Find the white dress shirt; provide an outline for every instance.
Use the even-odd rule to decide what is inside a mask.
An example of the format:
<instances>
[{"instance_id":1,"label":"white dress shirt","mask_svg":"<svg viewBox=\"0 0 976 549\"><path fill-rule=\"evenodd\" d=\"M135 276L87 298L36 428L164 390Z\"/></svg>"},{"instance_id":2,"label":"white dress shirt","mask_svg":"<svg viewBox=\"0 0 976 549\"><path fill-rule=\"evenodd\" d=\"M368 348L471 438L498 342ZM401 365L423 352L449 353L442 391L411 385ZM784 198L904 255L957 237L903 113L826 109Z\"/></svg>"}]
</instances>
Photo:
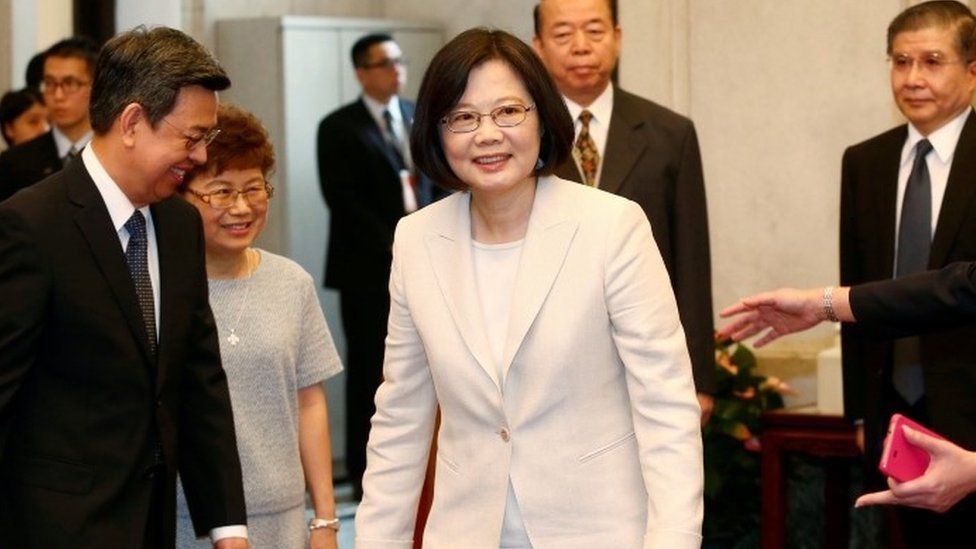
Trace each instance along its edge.
<instances>
[{"instance_id":1,"label":"white dress shirt","mask_svg":"<svg viewBox=\"0 0 976 549\"><path fill-rule=\"evenodd\" d=\"M71 150L80 151L89 143L94 133L90 130L73 143L57 126L52 126L52 136L55 142L59 159L64 160Z\"/></svg>"},{"instance_id":2,"label":"white dress shirt","mask_svg":"<svg viewBox=\"0 0 976 549\"><path fill-rule=\"evenodd\" d=\"M902 150L899 167L897 197L895 213L895 235L899 234L901 211L908 180L912 169L915 157L915 146L923 139L928 139L934 150L926 157L926 164L929 172L931 195L931 235L934 236L945 193L954 155L961 132L966 121L973 109L968 106L963 112L927 136L923 136L912 124L908 124L908 136ZM897 236L896 237L895 264L897 266Z\"/></svg>"}]
</instances>

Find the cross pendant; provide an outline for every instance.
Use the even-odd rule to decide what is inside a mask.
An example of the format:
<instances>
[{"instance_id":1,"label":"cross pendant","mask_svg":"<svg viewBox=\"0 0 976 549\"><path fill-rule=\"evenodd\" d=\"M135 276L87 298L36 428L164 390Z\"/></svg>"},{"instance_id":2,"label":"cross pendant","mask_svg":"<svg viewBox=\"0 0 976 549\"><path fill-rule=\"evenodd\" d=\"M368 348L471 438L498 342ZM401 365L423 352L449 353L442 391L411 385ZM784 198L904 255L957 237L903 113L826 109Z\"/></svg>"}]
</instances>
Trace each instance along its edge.
<instances>
[{"instance_id":1,"label":"cross pendant","mask_svg":"<svg viewBox=\"0 0 976 549\"><path fill-rule=\"evenodd\" d=\"M231 333L227 338L227 340L232 346L236 346L240 340L240 339L236 334L232 328Z\"/></svg>"}]
</instances>

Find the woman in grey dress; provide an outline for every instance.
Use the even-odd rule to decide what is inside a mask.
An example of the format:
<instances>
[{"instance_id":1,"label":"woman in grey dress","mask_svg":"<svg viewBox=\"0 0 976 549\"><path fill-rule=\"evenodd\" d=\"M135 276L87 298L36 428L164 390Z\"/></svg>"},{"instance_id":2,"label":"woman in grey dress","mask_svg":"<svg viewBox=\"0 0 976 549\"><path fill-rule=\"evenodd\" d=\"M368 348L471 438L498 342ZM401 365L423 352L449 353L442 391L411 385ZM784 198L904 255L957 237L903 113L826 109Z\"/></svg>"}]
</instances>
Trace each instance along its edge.
<instances>
[{"instance_id":1,"label":"woman in grey dress","mask_svg":"<svg viewBox=\"0 0 976 549\"><path fill-rule=\"evenodd\" d=\"M235 107L222 106L218 113L219 134L209 143L207 163L187 174L181 189L182 197L198 208L203 222L211 304L220 337L221 356L230 389L248 513L247 535L253 548L300 549L308 545L314 549L335 548L338 525L335 513L326 400L322 382L342 369L310 275L293 261L251 246L266 224L268 205L274 191L266 179L274 166L274 152L265 129L253 115ZM181 488L178 495L178 548L211 547L209 540L196 537L189 516L188 503ZM315 518L305 525L305 488L314 506Z\"/></svg>"}]
</instances>

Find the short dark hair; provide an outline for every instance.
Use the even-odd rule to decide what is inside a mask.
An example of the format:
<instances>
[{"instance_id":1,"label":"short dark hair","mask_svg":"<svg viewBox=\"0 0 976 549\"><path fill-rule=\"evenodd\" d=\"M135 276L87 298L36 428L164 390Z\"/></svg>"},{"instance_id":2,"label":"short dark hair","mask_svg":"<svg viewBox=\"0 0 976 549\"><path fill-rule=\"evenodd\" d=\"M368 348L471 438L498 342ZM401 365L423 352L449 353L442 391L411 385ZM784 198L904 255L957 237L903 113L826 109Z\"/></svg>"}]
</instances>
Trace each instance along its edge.
<instances>
[{"instance_id":1,"label":"short dark hair","mask_svg":"<svg viewBox=\"0 0 976 549\"><path fill-rule=\"evenodd\" d=\"M541 28L542 24L540 11L541 1L534 6L533 11L534 32L536 37L541 37ZM611 22L614 27L618 27L617 4L616 0L607 0L611 16Z\"/></svg>"},{"instance_id":2,"label":"short dark hair","mask_svg":"<svg viewBox=\"0 0 976 549\"><path fill-rule=\"evenodd\" d=\"M202 173L219 174L229 169L244 170L258 168L266 178L273 170L275 165L275 153L267 130L255 115L236 106L222 103L218 108L217 119L221 131L207 147L207 160L205 164L195 167L183 181L188 182L194 177Z\"/></svg>"},{"instance_id":3,"label":"short dark hair","mask_svg":"<svg viewBox=\"0 0 976 549\"><path fill-rule=\"evenodd\" d=\"M43 79L44 61L46 52L42 51L35 54L28 63L25 70L25 77L26 87L35 90L40 94L41 87L41 83Z\"/></svg>"},{"instance_id":4,"label":"short dark hair","mask_svg":"<svg viewBox=\"0 0 976 549\"><path fill-rule=\"evenodd\" d=\"M109 131L115 120L129 103L139 103L142 107L154 128L161 119L172 111L181 88L197 85L212 91L220 91L230 87L230 81L224 70L205 48L180 30L164 27L148 28L139 26L112 39L104 46L96 66L91 95L90 115L91 125L95 134L103 134Z\"/></svg>"},{"instance_id":5,"label":"short dark hair","mask_svg":"<svg viewBox=\"0 0 976 549\"><path fill-rule=\"evenodd\" d=\"M976 60L976 18L972 12L966 5L954 0L936 0L919 4L908 8L900 13L890 24L887 31L887 53L891 55L894 41L897 35L901 33L935 27L954 30L956 34L956 52L968 62Z\"/></svg>"},{"instance_id":6,"label":"short dark hair","mask_svg":"<svg viewBox=\"0 0 976 549\"><path fill-rule=\"evenodd\" d=\"M68 58L76 58L81 59L86 62L88 72L89 76L93 75L99 52L99 45L91 38L84 36L76 36L61 40L50 47L43 53L43 61L51 57ZM41 75L43 79L43 62L41 64Z\"/></svg>"},{"instance_id":7,"label":"short dark hair","mask_svg":"<svg viewBox=\"0 0 976 549\"><path fill-rule=\"evenodd\" d=\"M369 62L368 55L369 49L373 46L381 43L394 41L391 35L386 33L373 33L362 37L355 42L351 50L351 58L354 68L362 68Z\"/></svg>"},{"instance_id":8,"label":"short dark hair","mask_svg":"<svg viewBox=\"0 0 976 549\"><path fill-rule=\"evenodd\" d=\"M446 160L441 139L441 120L457 103L466 89L470 71L490 60L499 60L507 64L519 77L534 101L540 122L541 138L539 157L543 165L535 171L540 175L550 174L569 157L574 137L574 125L563 100L538 57L525 43L507 32L483 28L474 28L461 33L440 49L431 61L421 83L410 141L412 156L418 168L443 187L458 190L466 189L467 185L457 177Z\"/></svg>"},{"instance_id":9,"label":"short dark hair","mask_svg":"<svg viewBox=\"0 0 976 549\"><path fill-rule=\"evenodd\" d=\"M29 88L25 88L18 90L12 90L5 93L0 100L0 131L3 135L3 139L9 146L13 145L6 134L5 127L13 122L35 104L44 104L39 93Z\"/></svg>"}]
</instances>

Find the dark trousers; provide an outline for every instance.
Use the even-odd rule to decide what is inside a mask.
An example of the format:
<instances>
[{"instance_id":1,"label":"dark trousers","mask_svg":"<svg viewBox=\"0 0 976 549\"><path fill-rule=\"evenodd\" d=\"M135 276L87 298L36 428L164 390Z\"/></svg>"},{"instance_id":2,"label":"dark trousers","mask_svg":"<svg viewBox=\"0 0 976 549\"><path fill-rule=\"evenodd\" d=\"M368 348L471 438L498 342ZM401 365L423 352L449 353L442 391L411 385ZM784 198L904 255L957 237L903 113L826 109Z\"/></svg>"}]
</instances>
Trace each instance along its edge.
<instances>
[{"instance_id":1,"label":"dark trousers","mask_svg":"<svg viewBox=\"0 0 976 549\"><path fill-rule=\"evenodd\" d=\"M347 345L346 370L346 462L355 497L360 498L362 494L362 477L366 467L366 449L371 419L375 411L375 393L382 380L382 370L390 302L388 287L379 288L349 288L340 290L340 307Z\"/></svg>"}]
</instances>

